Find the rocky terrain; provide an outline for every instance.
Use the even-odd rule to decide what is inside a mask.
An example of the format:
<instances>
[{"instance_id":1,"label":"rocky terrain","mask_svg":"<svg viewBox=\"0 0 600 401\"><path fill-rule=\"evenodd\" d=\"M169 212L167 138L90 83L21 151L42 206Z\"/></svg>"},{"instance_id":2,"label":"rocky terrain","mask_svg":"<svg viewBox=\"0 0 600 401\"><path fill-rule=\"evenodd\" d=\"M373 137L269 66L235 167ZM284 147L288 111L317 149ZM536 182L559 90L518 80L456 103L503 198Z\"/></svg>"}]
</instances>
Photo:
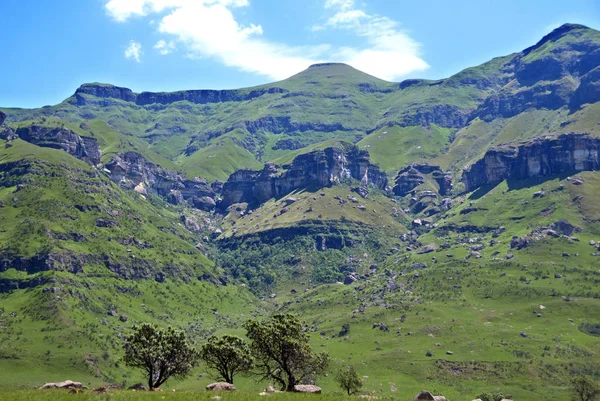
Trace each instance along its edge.
<instances>
[{"instance_id":1,"label":"rocky terrain","mask_svg":"<svg viewBox=\"0 0 600 401\"><path fill-rule=\"evenodd\" d=\"M586 134L574 133L555 136L547 136L517 145L506 145L489 149L483 158L467 168L463 172L462 178L466 191L469 192L482 186L495 185L505 180L516 183L532 178L572 174L582 171L596 171L600 168L599 149L600 142L598 138L591 137Z\"/></svg>"},{"instance_id":2,"label":"rocky terrain","mask_svg":"<svg viewBox=\"0 0 600 401\"><path fill-rule=\"evenodd\" d=\"M345 180L351 179L358 180L368 195L368 185L384 190L387 186L387 176L379 171L378 167L369 162L369 152L359 150L351 145L348 149L331 147L297 156L289 166L284 166L285 171L281 172L280 167L272 163L267 163L262 171L241 170L231 175L229 179L223 186L223 196L220 206L226 208L236 203L250 203L258 205L274 197L278 198L288 194L295 190L305 188L316 190L338 184Z\"/></svg>"}]
</instances>

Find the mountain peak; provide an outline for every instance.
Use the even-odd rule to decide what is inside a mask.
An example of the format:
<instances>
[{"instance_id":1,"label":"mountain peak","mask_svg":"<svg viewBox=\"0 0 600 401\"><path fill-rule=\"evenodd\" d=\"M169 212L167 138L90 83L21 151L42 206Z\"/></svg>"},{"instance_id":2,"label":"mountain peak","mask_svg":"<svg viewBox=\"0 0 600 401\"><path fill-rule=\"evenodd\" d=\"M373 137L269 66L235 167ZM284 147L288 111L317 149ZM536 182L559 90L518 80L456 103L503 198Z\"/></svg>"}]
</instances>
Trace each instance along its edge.
<instances>
[{"instance_id":1,"label":"mountain peak","mask_svg":"<svg viewBox=\"0 0 600 401\"><path fill-rule=\"evenodd\" d=\"M593 30L585 25L569 23L566 23L553 30L542 38L539 42L532 46L524 50L525 55L526 54L537 48L542 46L548 42L554 42L567 35L575 31L582 31Z\"/></svg>"},{"instance_id":2,"label":"mountain peak","mask_svg":"<svg viewBox=\"0 0 600 401\"><path fill-rule=\"evenodd\" d=\"M319 63L313 64L308 67L309 71L311 69L325 68L330 67L345 67L354 69L349 65L344 63L336 62L325 62L323 63Z\"/></svg>"}]
</instances>

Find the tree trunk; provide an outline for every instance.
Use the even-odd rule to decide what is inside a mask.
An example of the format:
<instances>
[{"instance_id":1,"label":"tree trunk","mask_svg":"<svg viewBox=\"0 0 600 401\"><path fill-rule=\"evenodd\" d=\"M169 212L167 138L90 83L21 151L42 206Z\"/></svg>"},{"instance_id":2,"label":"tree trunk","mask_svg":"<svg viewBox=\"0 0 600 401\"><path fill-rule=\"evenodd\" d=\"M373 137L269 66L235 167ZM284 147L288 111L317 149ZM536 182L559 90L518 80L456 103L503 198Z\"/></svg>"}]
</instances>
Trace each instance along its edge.
<instances>
[{"instance_id":1,"label":"tree trunk","mask_svg":"<svg viewBox=\"0 0 600 401\"><path fill-rule=\"evenodd\" d=\"M290 374L288 377L289 377L288 385L287 386L287 391L294 391L294 387L296 384L296 380L294 376Z\"/></svg>"}]
</instances>

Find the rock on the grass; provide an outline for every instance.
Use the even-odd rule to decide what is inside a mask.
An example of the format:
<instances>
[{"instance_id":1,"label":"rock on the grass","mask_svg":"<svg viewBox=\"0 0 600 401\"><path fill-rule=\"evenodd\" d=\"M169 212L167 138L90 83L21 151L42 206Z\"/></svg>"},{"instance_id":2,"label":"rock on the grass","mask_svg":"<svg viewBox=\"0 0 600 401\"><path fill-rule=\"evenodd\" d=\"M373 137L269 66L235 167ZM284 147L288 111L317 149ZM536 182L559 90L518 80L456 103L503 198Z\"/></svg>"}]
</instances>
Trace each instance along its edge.
<instances>
[{"instance_id":1,"label":"rock on the grass","mask_svg":"<svg viewBox=\"0 0 600 401\"><path fill-rule=\"evenodd\" d=\"M233 384L225 382L215 382L217 383L212 383L206 386L207 391L208 390L215 391L235 391L236 389Z\"/></svg>"},{"instance_id":2,"label":"rock on the grass","mask_svg":"<svg viewBox=\"0 0 600 401\"><path fill-rule=\"evenodd\" d=\"M67 381L59 382L49 382L44 384L40 389L54 389L58 388L71 389L80 389L87 388L81 384L83 383L78 382L74 382L70 380L65 380Z\"/></svg>"},{"instance_id":3,"label":"rock on the grass","mask_svg":"<svg viewBox=\"0 0 600 401\"><path fill-rule=\"evenodd\" d=\"M320 394L322 390L321 389L321 388L315 385L295 385L294 388L294 392Z\"/></svg>"}]
</instances>

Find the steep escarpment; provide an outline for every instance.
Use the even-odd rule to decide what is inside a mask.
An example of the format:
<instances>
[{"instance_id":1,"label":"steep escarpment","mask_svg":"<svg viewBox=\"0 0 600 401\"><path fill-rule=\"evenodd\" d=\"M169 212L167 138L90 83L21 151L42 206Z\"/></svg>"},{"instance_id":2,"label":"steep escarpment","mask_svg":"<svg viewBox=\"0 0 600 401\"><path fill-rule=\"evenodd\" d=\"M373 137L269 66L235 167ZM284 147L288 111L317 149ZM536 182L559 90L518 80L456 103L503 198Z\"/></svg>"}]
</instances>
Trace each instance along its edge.
<instances>
[{"instance_id":1,"label":"steep escarpment","mask_svg":"<svg viewBox=\"0 0 600 401\"><path fill-rule=\"evenodd\" d=\"M555 136L548 136L518 145L507 145L491 148L484 157L463 171L462 180L467 192L482 186L496 185L504 180L524 180L532 178L585 171L591 171L598 170L600 166L599 151L600 139L581 133L572 133Z\"/></svg>"},{"instance_id":2,"label":"steep escarpment","mask_svg":"<svg viewBox=\"0 0 600 401\"><path fill-rule=\"evenodd\" d=\"M172 92L143 92L138 94L127 88L104 84L95 84L84 84L77 89L74 95L75 103L80 106L96 103L93 98L107 99L111 99L134 103L141 106L155 104L169 104L182 101L198 104L229 102L238 102L245 101L257 98L265 94L282 93L289 92L285 89L276 87L262 88L248 91L232 90L191 90Z\"/></svg>"},{"instance_id":3,"label":"steep escarpment","mask_svg":"<svg viewBox=\"0 0 600 401\"><path fill-rule=\"evenodd\" d=\"M300 155L295 158L289 166L285 166L285 171L281 171L279 167L272 163L267 163L262 171L241 170L231 175L223 188L221 207L226 208L233 204L242 202L253 203L261 203L273 197L281 197L297 189L306 188L318 189L331 186L343 180L352 178L360 181L363 186L372 185L383 190L387 185L387 176L376 166L371 164L368 152L359 150L352 146L347 149L332 147Z\"/></svg>"},{"instance_id":4,"label":"steep escarpment","mask_svg":"<svg viewBox=\"0 0 600 401\"><path fill-rule=\"evenodd\" d=\"M212 187L202 178L186 179L174 172L155 165L136 152L126 152L112 158L105 167L110 174L111 181L118 183L123 188L135 191L143 195L153 193L165 197L170 203L180 204L186 201L196 208L209 211L215 208L215 193Z\"/></svg>"},{"instance_id":5,"label":"steep escarpment","mask_svg":"<svg viewBox=\"0 0 600 401\"><path fill-rule=\"evenodd\" d=\"M21 139L41 147L45 147L62 150L78 158L86 161L92 164L97 164L101 162L102 153L99 145L96 139L88 137L81 136L69 129L58 127L49 127L38 125L30 125L30 126L18 128L15 134Z\"/></svg>"}]
</instances>

